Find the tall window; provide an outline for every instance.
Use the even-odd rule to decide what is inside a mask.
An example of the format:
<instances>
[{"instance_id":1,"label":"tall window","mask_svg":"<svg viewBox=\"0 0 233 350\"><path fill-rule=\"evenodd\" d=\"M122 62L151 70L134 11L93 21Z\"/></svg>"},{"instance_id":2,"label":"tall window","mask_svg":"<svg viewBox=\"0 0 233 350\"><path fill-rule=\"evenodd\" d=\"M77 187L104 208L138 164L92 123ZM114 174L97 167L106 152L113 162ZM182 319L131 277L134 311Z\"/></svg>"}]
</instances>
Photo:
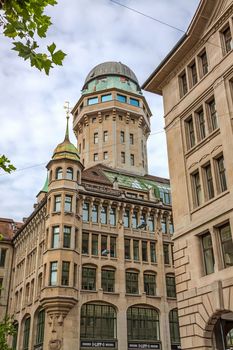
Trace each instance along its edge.
<instances>
[{"instance_id":1,"label":"tall window","mask_svg":"<svg viewBox=\"0 0 233 350\"><path fill-rule=\"evenodd\" d=\"M225 171L224 160L223 156L220 156L220 157L216 159L217 165L218 174L219 180L219 186L220 192L223 192L228 189L227 188L226 176Z\"/></svg>"},{"instance_id":2,"label":"tall window","mask_svg":"<svg viewBox=\"0 0 233 350\"><path fill-rule=\"evenodd\" d=\"M132 214L132 228L137 228L138 224L138 213L135 209Z\"/></svg>"},{"instance_id":3,"label":"tall window","mask_svg":"<svg viewBox=\"0 0 233 350\"><path fill-rule=\"evenodd\" d=\"M56 169L56 180L62 179L63 175L63 171L61 167L60 167Z\"/></svg>"},{"instance_id":4,"label":"tall window","mask_svg":"<svg viewBox=\"0 0 233 350\"><path fill-rule=\"evenodd\" d=\"M125 141L125 135L124 131L121 131L120 134L120 143L124 143Z\"/></svg>"},{"instance_id":5,"label":"tall window","mask_svg":"<svg viewBox=\"0 0 233 350\"><path fill-rule=\"evenodd\" d=\"M139 241L137 240L133 240L133 257L134 261L139 261Z\"/></svg>"},{"instance_id":6,"label":"tall window","mask_svg":"<svg viewBox=\"0 0 233 350\"><path fill-rule=\"evenodd\" d=\"M67 226L64 226L63 239L63 247L66 248L70 248L71 244L71 227Z\"/></svg>"},{"instance_id":7,"label":"tall window","mask_svg":"<svg viewBox=\"0 0 233 350\"><path fill-rule=\"evenodd\" d=\"M14 322L13 327L14 325L14 331L15 331L13 335L12 344L12 350L16 350L17 345L18 333L18 326L19 328L18 322Z\"/></svg>"},{"instance_id":8,"label":"tall window","mask_svg":"<svg viewBox=\"0 0 233 350\"><path fill-rule=\"evenodd\" d=\"M71 180L73 180L73 169L69 167L68 169L67 167L66 174L66 179Z\"/></svg>"},{"instance_id":9,"label":"tall window","mask_svg":"<svg viewBox=\"0 0 233 350\"><path fill-rule=\"evenodd\" d=\"M39 346L40 344L42 347L44 340L44 336L45 318L45 312L46 311L42 310L38 313L37 321L36 334L36 338L35 345Z\"/></svg>"},{"instance_id":10,"label":"tall window","mask_svg":"<svg viewBox=\"0 0 233 350\"><path fill-rule=\"evenodd\" d=\"M98 133L94 133L94 144L98 144Z\"/></svg>"},{"instance_id":11,"label":"tall window","mask_svg":"<svg viewBox=\"0 0 233 350\"><path fill-rule=\"evenodd\" d=\"M163 215L161 219L161 225L162 233L166 234L167 232L167 216L165 215Z\"/></svg>"},{"instance_id":12,"label":"tall window","mask_svg":"<svg viewBox=\"0 0 233 350\"><path fill-rule=\"evenodd\" d=\"M4 267L5 265L6 255L7 249L3 248L0 248L0 267Z\"/></svg>"},{"instance_id":13,"label":"tall window","mask_svg":"<svg viewBox=\"0 0 233 350\"><path fill-rule=\"evenodd\" d=\"M55 226L57 227L53 227L52 230L52 242L51 247L54 248L58 248L59 246L59 226Z\"/></svg>"},{"instance_id":14,"label":"tall window","mask_svg":"<svg viewBox=\"0 0 233 350\"><path fill-rule=\"evenodd\" d=\"M108 159L108 152L106 151L104 152L103 153L103 159L106 160Z\"/></svg>"},{"instance_id":15,"label":"tall window","mask_svg":"<svg viewBox=\"0 0 233 350\"><path fill-rule=\"evenodd\" d=\"M201 236L202 242L203 253L205 268L205 273L208 274L213 273L214 271L214 255L213 250L212 241L210 233L207 233Z\"/></svg>"},{"instance_id":16,"label":"tall window","mask_svg":"<svg viewBox=\"0 0 233 350\"><path fill-rule=\"evenodd\" d=\"M152 263L156 263L156 246L155 242L150 242L150 255L151 261Z\"/></svg>"},{"instance_id":17,"label":"tall window","mask_svg":"<svg viewBox=\"0 0 233 350\"><path fill-rule=\"evenodd\" d=\"M123 217L124 223L124 227L129 228L129 222L130 212L127 208L124 213L124 219Z\"/></svg>"},{"instance_id":18,"label":"tall window","mask_svg":"<svg viewBox=\"0 0 233 350\"><path fill-rule=\"evenodd\" d=\"M50 286L54 286L57 285L57 278L58 266L58 262L56 261L50 263Z\"/></svg>"},{"instance_id":19,"label":"tall window","mask_svg":"<svg viewBox=\"0 0 233 350\"><path fill-rule=\"evenodd\" d=\"M188 148L192 148L195 144L195 135L193 119L194 118L190 117L185 121L186 125L187 140Z\"/></svg>"},{"instance_id":20,"label":"tall window","mask_svg":"<svg viewBox=\"0 0 233 350\"><path fill-rule=\"evenodd\" d=\"M180 75L179 79L180 85L180 97L183 97L188 91L187 80L186 73L184 72Z\"/></svg>"},{"instance_id":21,"label":"tall window","mask_svg":"<svg viewBox=\"0 0 233 350\"><path fill-rule=\"evenodd\" d=\"M197 118L199 129L199 134L200 140L204 139L206 136L205 125L204 112L202 108L197 114Z\"/></svg>"},{"instance_id":22,"label":"tall window","mask_svg":"<svg viewBox=\"0 0 233 350\"><path fill-rule=\"evenodd\" d=\"M220 227L219 228L220 238L221 240L222 252L224 264L225 267L233 266L233 244L231 231L229 222L228 223Z\"/></svg>"},{"instance_id":23,"label":"tall window","mask_svg":"<svg viewBox=\"0 0 233 350\"><path fill-rule=\"evenodd\" d=\"M152 296L156 295L156 275L153 273L144 273L144 291L146 294L147 295L152 295Z\"/></svg>"},{"instance_id":24,"label":"tall window","mask_svg":"<svg viewBox=\"0 0 233 350\"><path fill-rule=\"evenodd\" d=\"M69 284L69 274L70 266L70 262L64 261L62 261L62 272L61 281L61 285L65 285L68 286Z\"/></svg>"},{"instance_id":25,"label":"tall window","mask_svg":"<svg viewBox=\"0 0 233 350\"><path fill-rule=\"evenodd\" d=\"M96 268L90 267L92 268L87 267L83 267L82 270L82 289L87 290L96 290Z\"/></svg>"},{"instance_id":26,"label":"tall window","mask_svg":"<svg viewBox=\"0 0 233 350\"><path fill-rule=\"evenodd\" d=\"M125 152L121 152L121 163L123 163L124 165L125 161Z\"/></svg>"},{"instance_id":27,"label":"tall window","mask_svg":"<svg viewBox=\"0 0 233 350\"><path fill-rule=\"evenodd\" d=\"M3 286L3 279L1 276L0 281L0 298L2 296Z\"/></svg>"},{"instance_id":28,"label":"tall window","mask_svg":"<svg viewBox=\"0 0 233 350\"><path fill-rule=\"evenodd\" d=\"M116 334L116 312L115 308L107 304L97 304L89 303L83 305L81 309L81 316L80 335L81 339L94 339L98 340L103 339L111 340L112 339L116 339L117 335Z\"/></svg>"},{"instance_id":29,"label":"tall window","mask_svg":"<svg viewBox=\"0 0 233 350\"><path fill-rule=\"evenodd\" d=\"M178 310L176 309L172 309L169 313L169 320L170 332L171 344L180 344L180 336L179 327Z\"/></svg>"},{"instance_id":30,"label":"tall window","mask_svg":"<svg viewBox=\"0 0 233 350\"><path fill-rule=\"evenodd\" d=\"M61 195L56 195L54 198L54 211L56 212L60 212L61 210Z\"/></svg>"},{"instance_id":31,"label":"tall window","mask_svg":"<svg viewBox=\"0 0 233 350\"><path fill-rule=\"evenodd\" d=\"M23 350L29 350L29 342L30 330L30 326L31 318L30 317L26 318L26 319L24 323L23 340Z\"/></svg>"},{"instance_id":32,"label":"tall window","mask_svg":"<svg viewBox=\"0 0 233 350\"><path fill-rule=\"evenodd\" d=\"M101 211L101 223L103 224L107 224L107 206L102 206Z\"/></svg>"},{"instance_id":33,"label":"tall window","mask_svg":"<svg viewBox=\"0 0 233 350\"><path fill-rule=\"evenodd\" d=\"M169 244L165 243L163 245L164 263L166 264L170 264L170 257L169 248Z\"/></svg>"},{"instance_id":34,"label":"tall window","mask_svg":"<svg viewBox=\"0 0 233 350\"><path fill-rule=\"evenodd\" d=\"M210 199L214 197L214 191L213 180L212 176L211 165L209 164L204 167L205 178L206 182L207 198Z\"/></svg>"},{"instance_id":35,"label":"tall window","mask_svg":"<svg viewBox=\"0 0 233 350\"><path fill-rule=\"evenodd\" d=\"M200 179L199 171L192 175L193 190L194 200L194 206L199 206L202 202L202 193Z\"/></svg>"},{"instance_id":36,"label":"tall window","mask_svg":"<svg viewBox=\"0 0 233 350\"><path fill-rule=\"evenodd\" d=\"M125 255L125 259L129 259L131 258L130 249L130 239L125 239L124 241Z\"/></svg>"},{"instance_id":37,"label":"tall window","mask_svg":"<svg viewBox=\"0 0 233 350\"><path fill-rule=\"evenodd\" d=\"M83 221L87 221L85 222L89 221L89 203L85 202L83 204Z\"/></svg>"},{"instance_id":38,"label":"tall window","mask_svg":"<svg viewBox=\"0 0 233 350\"><path fill-rule=\"evenodd\" d=\"M210 118L212 130L214 130L218 128L218 120L216 108L215 101L215 99L213 99L208 103Z\"/></svg>"},{"instance_id":39,"label":"tall window","mask_svg":"<svg viewBox=\"0 0 233 350\"><path fill-rule=\"evenodd\" d=\"M103 235L101 235L101 255L103 256L107 256L108 252L107 247L107 236Z\"/></svg>"},{"instance_id":40,"label":"tall window","mask_svg":"<svg viewBox=\"0 0 233 350\"><path fill-rule=\"evenodd\" d=\"M166 277L166 281L167 297L177 298L176 297L176 291L175 278L174 274L167 274Z\"/></svg>"},{"instance_id":41,"label":"tall window","mask_svg":"<svg viewBox=\"0 0 233 350\"><path fill-rule=\"evenodd\" d=\"M229 53L227 52L231 51L232 47L231 48L232 39L230 27L228 27L222 32L224 45L225 53Z\"/></svg>"},{"instance_id":42,"label":"tall window","mask_svg":"<svg viewBox=\"0 0 233 350\"><path fill-rule=\"evenodd\" d=\"M196 63L194 62L190 67L191 74L192 86L193 86L197 83L198 79L197 76L197 72Z\"/></svg>"},{"instance_id":43,"label":"tall window","mask_svg":"<svg viewBox=\"0 0 233 350\"><path fill-rule=\"evenodd\" d=\"M160 337L159 332L159 315L156 309L152 308L148 308L141 306L134 306L127 309L127 318L128 340L141 340L143 341L148 340L159 340Z\"/></svg>"},{"instance_id":44,"label":"tall window","mask_svg":"<svg viewBox=\"0 0 233 350\"><path fill-rule=\"evenodd\" d=\"M64 211L67 212L71 212L72 210L72 196L68 195L65 195L65 202Z\"/></svg>"},{"instance_id":45,"label":"tall window","mask_svg":"<svg viewBox=\"0 0 233 350\"><path fill-rule=\"evenodd\" d=\"M97 204L93 204L92 209L92 222L97 223L98 223L98 208L99 208Z\"/></svg>"},{"instance_id":46,"label":"tall window","mask_svg":"<svg viewBox=\"0 0 233 350\"><path fill-rule=\"evenodd\" d=\"M110 225L115 226L116 226L116 208L112 207L110 209L110 214L109 212L110 218Z\"/></svg>"},{"instance_id":47,"label":"tall window","mask_svg":"<svg viewBox=\"0 0 233 350\"><path fill-rule=\"evenodd\" d=\"M147 246L147 241L142 241L142 261L148 261L148 257Z\"/></svg>"},{"instance_id":48,"label":"tall window","mask_svg":"<svg viewBox=\"0 0 233 350\"><path fill-rule=\"evenodd\" d=\"M206 51L205 51L201 53L199 57L200 57L201 67L201 75L203 76L208 73L208 63Z\"/></svg>"},{"instance_id":49,"label":"tall window","mask_svg":"<svg viewBox=\"0 0 233 350\"><path fill-rule=\"evenodd\" d=\"M134 154L130 154L130 162L131 166L134 166L135 163L134 158Z\"/></svg>"},{"instance_id":50,"label":"tall window","mask_svg":"<svg viewBox=\"0 0 233 350\"><path fill-rule=\"evenodd\" d=\"M115 270L111 270L103 268L102 270L101 283L101 284L103 291L108 292L114 292L115 290Z\"/></svg>"},{"instance_id":51,"label":"tall window","mask_svg":"<svg viewBox=\"0 0 233 350\"><path fill-rule=\"evenodd\" d=\"M148 223L147 221L148 227L150 232L154 232L155 228L154 221L154 215L150 215L148 218Z\"/></svg>"},{"instance_id":52,"label":"tall window","mask_svg":"<svg viewBox=\"0 0 233 350\"><path fill-rule=\"evenodd\" d=\"M84 233L83 231L82 236L82 254L89 254L89 233Z\"/></svg>"},{"instance_id":53,"label":"tall window","mask_svg":"<svg viewBox=\"0 0 233 350\"><path fill-rule=\"evenodd\" d=\"M116 237L112 237L111 235L110 240L110 257L116 257Z\"/></svg>"},{"instance_id":54,"label":"tall window","mask_svg":"<svg viewBox=\"0 0 233 350\"><path fill-rule=\"evenodd\" d=\"M92 255L98 255L98 234L92 234Z\"/></svg>"},{"instance_id":55,"label":"tall window","mask_svg":"<svg viewBox=\"0 0 233 350\"><path fill-rule=\"evenodd\" d=\"M108 131L104 131L103 134L103 142L107 142L108 140Z\"/></svg>"},{"instance_id":56,"label":"tall window","mask_svg":"<svg viewBox=\"0 0 233 350\"><path fill-rule=\"evenodd\" d=\"M138 288L138 272L136 272L126 271L126 293L133 294L137 294L139 293Z\"/></svg>"},{"instance_id":57,"label":"tall window","mask_svg":"<svg viewBox=\"0 0 233 350\"><path fill-rule=\"evenodd\" d=\"M134 134L130 133L130 144L133 145L134 143Z\"/></svg>"}]
</instances>

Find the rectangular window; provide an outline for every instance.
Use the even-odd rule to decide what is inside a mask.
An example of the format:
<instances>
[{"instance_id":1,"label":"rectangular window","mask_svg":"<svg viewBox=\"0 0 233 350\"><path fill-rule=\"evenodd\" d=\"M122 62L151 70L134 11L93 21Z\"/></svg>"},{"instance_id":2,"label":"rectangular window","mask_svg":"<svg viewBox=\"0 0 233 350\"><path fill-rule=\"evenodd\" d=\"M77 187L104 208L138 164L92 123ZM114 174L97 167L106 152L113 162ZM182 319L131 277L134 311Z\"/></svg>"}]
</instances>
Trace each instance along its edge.
<instances>
[{"instance_id":1,"label":"rectangular window","mask_svg":"<svg viewBox=\"0 0 233 350\"><path fill-rule=\"evenodd\" d=\"M188 90L187 81L186 73L184 71L179 77L180 94L180 97L183 97L186 93L187 95Z\"/></svg>"},{"instance_id":2,"label":"rectangular window","mask_svg":"<svg viewBox=\"0 0 233 350\"><path fill-rule=\"evenodd\" d=\"M116 208L112 207L110 209L110 214L109 212L110 218L110 225L115 226L116 226Z\"/></svg>"},{"instance_id":3,"label":"rectangular window","mask_svg":"<svg viewBox=\"0 0 233 350\"><path fill-rule=\"evenodd\" d=\"M139 100L132 98L131 97L129 101L130 103L130 104L134 106L139 107Z\"/></svg>"},{"instance_id":4,"label":"rectangular window","mask_svg":"<svg viewBox=\"0 0 233 350\"><path fill-rule=\"evenodd\" d=\"M107 206L102 206L101 211L101 223L103 224L107 224Z\"/></svg>"},{"instance_id":5,"label":"rectangular window","mask_svg":"<svg viewBox=\"0 0 233 350\"><path fill-rule=\"evenodd\" d=\"M50 265L50 286L53 286L57 285L57 271L58 265L57 261L53 261L55 262L51 262Z\"/></svg>"},{"instance_id":6,"label":"rectangular window","mask_svg":"<svg viewBox=\"0 0 233 350\"><path fill-rule=\"evenodd\" d=\"M54 211L56 212L60 212L61 210L61 195L56 195L54 198Z\"/></svg>"},{"instance_id":7,"label":"rectangular window","mask_svg":"<svg viewBox=\"0 0 233 350\"><path fill-rule=\"evenodd\" d=\"M166 277L166 283L167 293L167 297L176 298L176 291L175 276L172 274L167 274Z\"/></svg>"},{"instance_id":8,"label":"rectangular window","mask_svg":"<svg viewBox=\"0 0 233 350\"><path fill-rule=\"evenodd\" d=\"M96 270L95 268L83 267L82 270L82 289L87 290L96 290Z\"/></svg>"},{"instance_id":9,"label":"rectangular window","mask_svg":"<svg viewBox=\"0 0 233 350\"><path fill-rule=\"evenodd\" d=\"M205 268L205 272L207 275L214 272L214 255L213 250L212 241L210 233L207 233L201 236L202 242L203 253Z\"/></svg>"},{"instance_id":10,"label":"rectangular window","mask_svg":"<svg viewBox=\"0 0 233 350\"><path fill-rule=\"evenodd\" d=\"M66 248L70 248L71 244L71 227L67 226L64 226L64 230L63 243L63 247Z\"/></svg>"},{"instance_id":11,"label":"rectangular window","mask_svg":"<svg viewBox=\"0 0 233 350\"><path fill-rule=\"evenodd\" d=\"M139 261L139 241L137 240L133 240L133 255L134 261Z\"/></svg>"},{"instance_id":12,"label":"rectangular window","mask_svg":"<svg viewBox=\"0 0 233 350\"><path fill-rule=\"evenodd\" d=\"M1 298L3 291L3 278L0 278L0 298Z\"/></svg>"},{"instance_id":13,"label":"rectangular window","mask_svg":"<svg viewBox=\"0 0 233 350\"><path fill-rule=\"evenodd\" d=\"M152 274L145 273L144 276L144 291L146 294L147 295L152 295L152 296L156 295L156 275L151 273Z\"/></svg>"},{"instance_id":14,"label":"rectangular window","mask_svg":"<svg viewBox=\"0 0 233 350\"><path fill-rule=\"evenodd\" d=\"M73 278L73 286L76 287L77 285L77 274L78 268L77 270L77 265L78 264L74 263Z\"/></svg>"},{"instance_id":15,"label":"rectangular window","mask_svg":"<svg viewBox=\"0 0 233 350\"><path fill-rule=\"evenodd\" d=\"M61 281L61 285L65 285L68 286L69 284L69 276L70 262L64 261L62 261L62 272Z\"/></svg>"},{"instance_id":16,"label":"rectangular window","mask_svg":"<svg viewBox=\"0 0 233 350\"><path fill-rule=\"evenodd\" d=\"M94 133L94 144L98 144L98 133Z\"/></svg>"},{"instance_id":17,"label":"rectangular window","mask_svg":"<svg viewBox=\"0 0 233 350\"><path fill-rule=\"evenodd\" d=\"M154 242L150 242L150 258L152 263L156 263L156 243Z\"/></svg>"},{"instance_id":18,"label":"rectangular window","mask_svg":"<svg viewBox=\"0 0 233 350\"><path fill-rule=\"evenodd\" d=\"M211 165L209 164L204 167L205 180L206 182L206 187L207 199L210 199L214 197L214 191L213 180L212 176Z\"/></svg>"},{"instance_id":19,"label":"rectangular window","mask_svg":"<svg viewBox=\"0 0 233 350\"><path fill-rule=\"evenodd\" d=\"M98 153L94 153L93 155L93 159L94 161L98 161Z\"/></svg>"},{"instance_id":20,"label":"rectangular window","mask_svg":"<svg viewBox=\"0 0 233 350\"><path fill-rule=\"evenodd\" d=\"M123 217L124 221L124 227L129 228L129 222L130 212L127 208L124 213L124 219Z\"/></svg>"},{"instance_id":21,"label":"rectangular window","mask_svg":"<svg viewBox=\"0 0 233 350\"><path fill-rule=\"evenodd\" d=\"M147 246L147 241L142 241L142 261L148 261Z\"/></svg>"},{"instance_id":22,"label":"rectangular window","mask_svg":"<svg viewBox=\"0 0 233 350\"><path fill-rule=\"evenodd\" d=\"M135 209L132 214L132 228L137 228L138 226L138 213Z\"/></svg>"},{"instance_id":23,"label":"rectangular window","mask_svg":"<svg viewBox=\"0 0 233 350\"><path fill-rule=\"evenodd\" d=\"M104 152L103 153L103 159L106 160L108 159L108 152L106 151Z\"/></svg>"},{"instance_id":24,"label":"rectangular window","mask_svg":"<svg viewBox=\"0 0 233 350\"><path fill-rule=\"evenodd\" d=\"M3 248L0 248L0 267L4 267L5 265L6 255L7 249Z\"/></svg>"},{"instance_id":25,"label":"rectangular window","mask_svg":"<svg viewBox=\"0 0 233 350\"><path fill-rule=\"evenodd\" d=\"M125 135L124 131L121 131L120 134L120 143L124 143L125 141Z\"/></svg>"},{"instance_id":26,"label":"rectangular window","mask_svg":"<svg viewBox=\"0 0 233 350\"><path fill-rule=\"evenodd\" d=\"M174 234L174 225L172 219L171 220L169 224L169 232L171 235Z\"/></svg>"},{"instance_id":27,"label":"rectangular window","mask_svg":"<svg viewBox=\"0 0 233 350\"><path fill-rule=\"evenodd\" d=\"M116 237L112 237L111 235L110 240L110 257L116 257Z\"/></svg>"},{"instance_id":28,"label":"rectangular window","mask_svg":"<svg viewBox=\"0 0 233 350\"><path fill-rule=\"evenodd\" d=\"M167 232L167 216L163 215L161 219L161 225L162 233L166 234Z\"/></svg>"},{"instance_id":29,"label":"rectangular window","mask_svg":"<svg viewBox=\"0 0 233 350\"><path fill-rule=\"evenodd\" d=\"M134 154L130 154L130 162L131 166L134 166Z\"/></svg>"},{"instance_id":30,"label":"rectangular window","mask_svg":"<svg viewBox=\"0 0 233 350\"><path fill-rule=\"evenodd\" d=\"M83 212L82 217L83 221L87 222L88 220L89 222L89 203L85 202L83 204Z\"/></svg>"},{"instance_id":31,"label":"rectangular window","mask_svg":"<svg viewBox=\"0 0 233 350\"><path fill-rule=\"evenodd\" d=\"M169 248L169 244L164 243L163 246L164 262L164 264L170 264L170 257Z\"/></svg>"},{"instance_id":32,"label":"rectangular window","mask_svg":"<svg viewBox=\"0 0 233 350\"><path fill-rule=\"evenodd\" d=\"M101 102L105 102L113 100L112 99L112 94L105 94L107 95L102 95L101 98Z\"/></svg>"},{"instance_id":33,"label":"rectangular window","mask_svg":"<svg viewBox=\"0 0 233 350\"><path fill-rule=\"evenodd\" d=\"M130 239L126 239L124 240L125 250L125 259L131 259L130 248Z\"/></svg>"},{"instance_id":34,"label":"rectangular window","mask_svg":"<svg viewBox=\"0 0 233 350\"><path fill-rule=\"evenodd\" d=\"M97 256L98 254L98 234L92 234L92 255L93 255Z\"/></svg>"},{"instance_id":35,"label":"rectangular window","mask_svg":"<svg viewBox=\"0 0 233 350\"><path fill-rule=\"evenodd\" d=\"M126 293L133 294L138 294L138 273L130 272L126 272Z\"/></svg>"},{"instance_id":36,"label":"rectangular window","mask_svg":"<svg viewBox=\"0 0 233 350\"><path fill-rule=\"evenodd\" d=\"M64 211L67 212L71 212L72 210L72 196L68 195L65 195L65 202Z\"/></svg>"},{"instance_id":37,"label":"rectangular window","mask_svg":"<svg viewBox=\"0 0 233 350\"><path fill-rule=\"evenodd\" d=\"M117 95L117 99L119 102L126 103L127 101L127 100L126 96L118 94Z\"/></svg>"},{"instance_id":38,"label":"rectangular window","mask_svg":"<svg viewBox=\"0 0 233 350\"><path fill-rule=\"evenodd\" d=\"M107 236L101 235L101 255L103 256L107 256L108 252L107 247Z\"/></svg>"},{"instance_id":39,"label":"rectangular window","mask_svg":"<svg viewBox=\"0 0 233 350\"><path fill-rule=\"evenodd\" d=\"M83 139L83 151L85 148L85 139Z\"/></svg>"},{"instance_id":40,"label":"rectangular window","mask_svg":"<svg viewBox=\"0 0 233 350\"><path fill-rule=\"evenodd\" d=\"M124 165L125 161L125 152L121 152L121 163L123 163Z\"/></svg>"},{"instance_id":41,"label":"rectangular window","mask_svg":"<svg viewBox=\"0 0 233 350\"><path fill-rule=\"evenodd\" d=\"M93 98L88 98L87 104L90 105L92 105L98 103L98 97L91 97Z\"/></svg>"},{"instance_id":42,"label":"rectangular window","mask_svg":"<svg viewBox=\"0 0 233 350\"><path fill-rule=\"evenodd\" d=\"M198 80L197 75L197 71L196 64L195 62L190 65L191 80L192 84L190 85L194 86L197 82Z\"/></svg>"},{"instance_id":43,"label":"rectangular window","mask_svg":"<svg viewBox=\"0 0 233 350\"><path fill-rule=\"evenodd\" d=\"M197 119L199 132L199 136L200 140L204 139L206 136L205 125L204 112L202 108L201 110L197 112Z\"/></svg>"},{"instance_id":44,"label":"rectangular window","mask_svg":"<svg viewBox=\"0 0 233 350\"><path fill-rule=\"evenodd\" d=\"M208 104L210 118L212 131L218 128L218 120L216 108L215 101L215 99L211 100Z\"/></svg>"},{"instance_id":45,"label":"rectangular window","mask_svg":"<svg viewBox=\"0 0 233 350\"><path fill-rule=\"evenodd\" d=\"M226 174L225 173L224 159L223 155L216 159L217 165L218 176L219 182L219 188L220 192L223 192L227 190Z\"/></svg>"},{"instance_id":46,"label":"rectangular window","mask_svg":"<svg viewBox=\"0 0 233 350\"><path fill-rule=\"evenodd\" d=\"M192 148L195 144L195 135L193 119L194 118L190 117L185 121L186 130L187 142L188 149Z\"/></svg>"},{"instance_id":47,"label":"rectangular window","mask_svg":"<svg viewBox=\"0 0 233 350\"><path fill-rule=\"evenodd\" d=\"M228 223L224 225L220 227L219 226L219 230L221 242L223 259L224 263L224 267L226 267L233 266L233 244L231 231L229 222Z\"/></svg>"},{"instance_id":48,"label":"rectangular window","mask_svg":"<svg viewBox=\"0 0 233 350\"><path fill-rule=\"evenodd\" d=\"M223 38L224 48L225 53L229 53L227 52L231 51L232 47L231 48L232 39L230 27L228 26L222 33Z\"/></svg>"},{"instance_id":49,"label":"rectangular window","mask_svg":"<svg viewBox=\"0 0 233 350\"><path fill-rule=\"evenodd\" d=\"M92 209L92 222L94 223L98 223L98 208L99 208L97 204L93 204Z\"/></svg>"},{"instance_id":50,"label":"rectangular window","mask_svg":"<svg viewBox=\"0 0 233 350\"><path fill-rule=\"evenodd\" d=\"M115 271L113 270L108 270L102 269L101 280L101 286L103 290L103 291L108 292L114 292L115 290Z\"/></svg>"},{"instance_id":51,"label":"rectangular window","mask_svg":"<svg viewBox=\"0 0 233 350\"><path fill-rule=\"evenodd\" d=\"M206 51L203 52L199 55L201 64L201 76L203 76L207 74L208 72L208 63Z\"/></svg>"},{"instance_id":52,"label":"rectangular window","mask_svg":"<svg viewBox=\"0 0 233 350\"><path fill-rule=\"evenodd\" d=\"M108 131L104 131L103 134L103 142L107 142L108 140Z\"/></svg>"},{"instance_id":53,"label":"rectangular window","mask_svg":"<svg viewBox=\"0 0 233 350\"><path fill-rule=\"evenodd\" d=\"M147 221L148 227L150 232L154 232L155 231L154 216L155 215L150 215L148 218L148 223Z\"/></svg>"},{"instance_id":54,"label":"rectangular window","mask_svg":"<svg viewBox=\"0 0 233 350\"><path fill-rule=\"evenodd\" d=\"M82 254L89 254L89 234L87 233L82 233Z\"/></svg>"},{"instance_id":55,"label":"rectangular window","mask_svg":"<svg viewBox=\"0 0 233 350\"><path fill-rule=\"evenodd\" d=\"M130 145L133 145L134 143L134 134L131 134L130 132Z\"/></svg>"},{"instance_id":56,"label":"rectangular window","mask_svg":"<svg viewBox=\"0 0 233 350\"><path fill-rule=\"evenodd\" d=\"M200 179L199 171L192 175L191 174L192 178L193 190L194 201L194 205L195 207L199 206L202 202L202 193Z\"/></svg>"},{"instance_id":57,"label":"rectangular window","mask_svg":"<svg viewBox=\"0 0 233 350\"><path fill-rule=\"evenodd\" d=\"M55 249L59 247L59 226L55 226L57 227L53 227L52 230L52 237L51 248L55 248Z\"/></svg>"}]
</instances>

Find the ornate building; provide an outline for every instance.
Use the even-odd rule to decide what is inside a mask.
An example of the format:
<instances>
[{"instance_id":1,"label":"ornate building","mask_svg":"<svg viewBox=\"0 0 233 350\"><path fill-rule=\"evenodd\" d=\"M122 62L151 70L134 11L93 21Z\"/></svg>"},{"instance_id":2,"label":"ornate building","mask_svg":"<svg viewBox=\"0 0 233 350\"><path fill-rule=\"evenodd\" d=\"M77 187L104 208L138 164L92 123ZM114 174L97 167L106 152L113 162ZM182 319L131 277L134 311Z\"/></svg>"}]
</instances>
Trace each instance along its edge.
<instances>
[{"instance_id":1,"label":"ornate building","mask_svg":"<svg viewBox=\"0 0 233 350\"><path fill-rule=\"evenodd\" d=\"M14 250L8 314L13 315L17 332L12 340L13 349L21 350L38 349L118 349L122 350L142 348L147 349L178 349L180 345L171 237L173 233L169 180L147 174L147 153L146 144L150 131L150 110L141 92L136 76L127 66L116 62L107 62L95 67L88 75L83 88L81 97L72 111L74 131L77 137L79 150L69 141L68 122L64 141L55 148L52 158L47 165L48 177L43 189L38 194L38 202L33 212L13 238Z\"/></svg>"},{"instance_id":2,"label":"ornate building","mask_svg":"<svg viewBox=\"0 0 233 350\"><path fill-rule=\"evenodd\" d=\"M232 161L233 141L233 0L201 0L197 10L187 32L143 85L146 90L163 95L170 172L172 191L175 229L174 242L174 254L181 339L181 349L213 349L224 350L233 348L233 181L233 165Z\"/></svg>"}]
</instances>

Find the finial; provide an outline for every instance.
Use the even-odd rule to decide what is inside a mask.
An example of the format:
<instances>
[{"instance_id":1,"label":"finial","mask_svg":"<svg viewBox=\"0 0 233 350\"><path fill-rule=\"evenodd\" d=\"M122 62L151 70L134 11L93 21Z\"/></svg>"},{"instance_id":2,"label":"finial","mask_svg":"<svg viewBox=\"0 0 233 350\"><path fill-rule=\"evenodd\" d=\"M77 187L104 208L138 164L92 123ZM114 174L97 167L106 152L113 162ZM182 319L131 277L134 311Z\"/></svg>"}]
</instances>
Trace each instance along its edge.
<instances>
[{"instance_id":1,"label":"finial","mask_svg":"<svg viewBox=\"0 0 233 350\"><path fill-rule=\"evenodd\" d=\"M70 108L69 101L66 101L64 107L64 108L66 111L67 124L66 127L65 140L68 140L69 142L69 122L70 112Z\"/></svg>"}]
</instances>

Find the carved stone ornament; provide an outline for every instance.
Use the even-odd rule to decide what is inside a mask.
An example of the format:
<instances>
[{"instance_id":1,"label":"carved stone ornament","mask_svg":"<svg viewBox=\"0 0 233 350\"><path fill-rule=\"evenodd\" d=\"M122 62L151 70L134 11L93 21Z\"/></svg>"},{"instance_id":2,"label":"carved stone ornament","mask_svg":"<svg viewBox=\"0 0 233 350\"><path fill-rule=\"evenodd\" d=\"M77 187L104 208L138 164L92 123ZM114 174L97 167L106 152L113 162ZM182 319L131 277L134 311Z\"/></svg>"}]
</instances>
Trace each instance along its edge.
<instances>
[{"instance_id":1,"label":"carved stone ornament","mask_svg":"<svg viewBox=\"0 0 233 350\"><path fill-rule=\"evenodd\" d=\"M50 340L49 343L49 349L52 350L60 350L62 345L62 341L59 339L53 339L55 340Z\"/></svg>"}]
</instances>

